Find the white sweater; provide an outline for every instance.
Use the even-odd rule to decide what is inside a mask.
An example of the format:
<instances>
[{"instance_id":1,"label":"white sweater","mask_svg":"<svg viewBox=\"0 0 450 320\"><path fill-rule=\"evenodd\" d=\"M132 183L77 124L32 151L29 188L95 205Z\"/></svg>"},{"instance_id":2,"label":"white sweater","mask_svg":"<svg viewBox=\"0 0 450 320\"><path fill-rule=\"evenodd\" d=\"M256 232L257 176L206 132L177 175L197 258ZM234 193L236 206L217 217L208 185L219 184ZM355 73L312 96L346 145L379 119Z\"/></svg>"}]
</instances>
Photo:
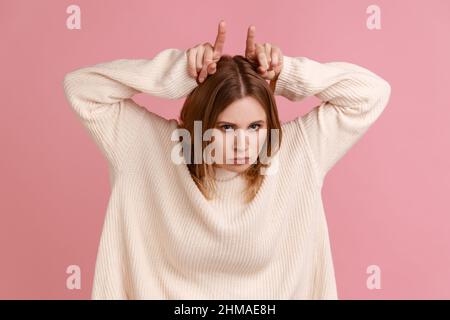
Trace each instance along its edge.
<instances>
[{"instance_id":1,"label":"white sweater","mask_svg":"<svg viewBox=\"0 0 450 320\"><path fill-rule=\"evenodd\" d=\"M298 101L307 96L315 95L323 102L303 116L282 124L283 137L276 174L266 175L255 199L247 206L242 201L243 178L239 175L229 180L231 172L222 169L217 174L220 198L208 202L193 181L185 164L176 164L171 161L171 152L175 142L171 140L171 132L177 128L177 120L166 120L133 101L132 96L140 92L169 99L183 98L199 84L188 75L186 50L165 49L151 59L120 59L83 68L70 72L64 78L64 90L69 103L108 161L110 173L111 192L98 251L91 299L338 299L326 219L321 198L323 179L332 166L357 142L380 115L387 104L391 90L388 82L363 67L344 62L321 63L305 57L284 57L284 66L276 85L275 95L281 95L292 101Z\"/></svg>"}]
</instances>

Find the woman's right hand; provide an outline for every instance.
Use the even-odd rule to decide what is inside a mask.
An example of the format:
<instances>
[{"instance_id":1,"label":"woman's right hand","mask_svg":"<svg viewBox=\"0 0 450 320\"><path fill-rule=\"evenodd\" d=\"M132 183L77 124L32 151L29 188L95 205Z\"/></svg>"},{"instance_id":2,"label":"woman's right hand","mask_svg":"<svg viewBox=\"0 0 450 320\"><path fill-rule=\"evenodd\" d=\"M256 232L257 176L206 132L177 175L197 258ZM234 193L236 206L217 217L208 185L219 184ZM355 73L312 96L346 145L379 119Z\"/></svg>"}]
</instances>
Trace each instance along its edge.
<instances>
[{"instance_id":1,"label":"woman's right hand","mask_svg":"<svg viewBox=\"0 0 450 320\"><path fill-rule=\"evenodd\" d=\"M196 79L198 83L202 83L206 78L210 74L214 74L216 70L217 63L222 55L225 39L225 21L221 20L219 24L217 37L214 46L213 46L208 42L201 44L187 50L188 68L189 75Z\"/></svg>"}]
</instances>

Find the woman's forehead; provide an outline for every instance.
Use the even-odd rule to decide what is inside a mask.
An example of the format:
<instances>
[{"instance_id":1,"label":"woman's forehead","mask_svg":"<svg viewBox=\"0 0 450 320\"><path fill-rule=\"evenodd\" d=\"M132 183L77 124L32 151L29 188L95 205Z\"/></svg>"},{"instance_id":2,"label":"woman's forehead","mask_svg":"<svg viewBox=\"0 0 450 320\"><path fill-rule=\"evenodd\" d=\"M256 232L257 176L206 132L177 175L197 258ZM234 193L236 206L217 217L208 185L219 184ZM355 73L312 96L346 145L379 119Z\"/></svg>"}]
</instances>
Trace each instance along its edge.
<instances>
[{"instance_id":1,"label":"woman's forehead","mask_svg":"<svg viewBox=\"0 0 450 320\"><path fill-rule=\"evenodd\" d=\"M252 97L245 97L234 102L225 108L218 116L217 122L221 121L236 124L245 124L252 123L258 121L266 121L266 115L265 111L263 107L257 100Z\"/></svg>"}]
</instances>

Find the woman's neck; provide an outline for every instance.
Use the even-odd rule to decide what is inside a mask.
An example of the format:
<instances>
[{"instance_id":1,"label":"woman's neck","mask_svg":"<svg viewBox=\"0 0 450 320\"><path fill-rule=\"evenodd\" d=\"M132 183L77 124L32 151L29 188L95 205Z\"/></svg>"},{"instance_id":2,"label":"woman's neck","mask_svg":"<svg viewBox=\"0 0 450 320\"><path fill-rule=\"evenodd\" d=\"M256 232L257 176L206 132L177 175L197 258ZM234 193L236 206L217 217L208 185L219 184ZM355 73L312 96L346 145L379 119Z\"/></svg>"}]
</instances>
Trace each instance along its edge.
<instances>
[{"instance_id":1,"label":"woman's neck","mask_svg":"<svg viewBox=\"0 0 450 320\"><path fill-rule=\"evenodd\" d=\"M240 173L225 169L220 167L214 166L215 178L215 180L220 181L226 181L231 180L235 178L240 175Z\"/></svg>"}]
</instances>

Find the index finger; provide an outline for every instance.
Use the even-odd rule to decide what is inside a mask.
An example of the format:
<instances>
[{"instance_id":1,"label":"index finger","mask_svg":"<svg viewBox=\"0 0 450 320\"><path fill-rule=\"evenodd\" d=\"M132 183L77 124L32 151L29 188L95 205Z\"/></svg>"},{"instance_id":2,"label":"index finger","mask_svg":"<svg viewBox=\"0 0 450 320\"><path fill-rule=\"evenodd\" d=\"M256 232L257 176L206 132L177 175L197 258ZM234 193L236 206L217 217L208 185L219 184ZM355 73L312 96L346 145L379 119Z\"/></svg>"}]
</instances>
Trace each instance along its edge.
<instances>
[{"instance_id":1,"label":"index finger","mask_svg":"<svg viewBox=\"0 0 450 320\"><path fill-rule=\"evenodd\" d=\"M256 49L255 44L255 26L251 25L248 29L247 37L246 42L246 53L245 51L246 56L250 56L254 55Z\"/></svg>"},{"instance_id":2,"label":"index finger","mask_svg":"<svg viewBox=\"0 0 450 320\"><path fill-rule=\"evenodd\" d=\"M225 29L225 21L223 20L221 20L220 24L219 22L218 32L214 45L214 58L219 58L221 55L223 50L225 39L226 30Z\"/></svg>"}]
</instances>

